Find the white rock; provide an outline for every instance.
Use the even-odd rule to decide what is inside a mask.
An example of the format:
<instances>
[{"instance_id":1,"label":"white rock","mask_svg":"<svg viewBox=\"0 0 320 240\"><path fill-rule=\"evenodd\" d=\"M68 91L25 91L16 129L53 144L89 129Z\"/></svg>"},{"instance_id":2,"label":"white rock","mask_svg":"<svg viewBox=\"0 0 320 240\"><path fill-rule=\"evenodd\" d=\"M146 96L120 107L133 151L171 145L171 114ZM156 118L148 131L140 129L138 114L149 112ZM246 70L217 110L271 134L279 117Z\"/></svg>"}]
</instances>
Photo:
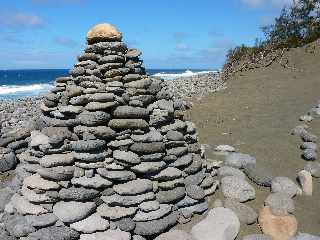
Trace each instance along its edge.
<instances>
[{"instance_id":1,"label":"white rock","mask_svg":"<svg viewBox=\"0 0 320 240\"><path fill-rule=\"evenodd\" d=\"M215 149L215 151L230 152L235 152L235 148L229 145L218 145Z\"/></svg>"},{"instance_id":2,"label":"white rock","mask_svg":"<svg viewBox=\"0 0 320 240\"><path fill-rule=\"evenodd\" d=\"M239 232L240 228L240 222L238 218L235 213L231 210L223 207L219 207L217 208L213 208L208 214L206 218L194 226L191 231L192 236L197 240L234 240L237 236Z\"/></svg>"},{"instance_id":3,"label":"white rock","mask_svg":"<svg viewBox=\"0 0 320 240\"><path fill-rule=\"evenodd\" d=\"M37 146L49 144L49 137L45 135L38 131L32 131L31 134L31 141L30 146L33 147L37 147Z\"/></svg>"},{"instance_id":4,"label":"white rock","mask_svg":"<svg viewBox=\"0 0 320 240\"><path fill-rule=\"evenodd\" d=\"M303 193L308 196L312 196L313 190L313 182L311 173L305 170L303 170L298 173L298 179L301 185Z\"/></svg>"}]
</instances>

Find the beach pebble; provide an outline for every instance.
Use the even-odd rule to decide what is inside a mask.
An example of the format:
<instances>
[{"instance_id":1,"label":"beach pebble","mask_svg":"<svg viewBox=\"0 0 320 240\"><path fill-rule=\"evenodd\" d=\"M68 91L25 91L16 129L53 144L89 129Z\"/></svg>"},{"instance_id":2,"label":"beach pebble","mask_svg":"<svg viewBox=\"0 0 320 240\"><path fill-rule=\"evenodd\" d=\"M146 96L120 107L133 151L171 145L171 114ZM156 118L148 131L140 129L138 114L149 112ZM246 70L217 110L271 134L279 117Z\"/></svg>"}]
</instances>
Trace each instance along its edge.
<instances>
[{"instance_id":1,"label":"beach pebble","mask_svg":"<svg viewBox=\"0 0 320 240\"><path fill-rule=\"evenodd\" d=\"M302 154L302 156L305 160L309 161L313 161L317 159L317 152L313 149L308 149L310 148L306 149L305 149Z\"/></svg>"},{"instance_id":2,"label":"beach pebble","mask_svg":"<svg viewBox=\"0 0 320 240\"><path fill-rule=\"evenodd\" d=\"M241 202L245 202L249 200L255 199L255 190L246 180L239 178L235 176L227 176L221 179L221 187L223 195L227 198L230 198L237 199Z\"/></svg>"},{"instance_id":3,"label":"beach pebble","mask_svg":"<svg viewBox=\"0 0 320 240\"><path fill-rule=\"evenodd\" d=\"M295 210L295 205L293 199L288 196L287 194L279 192L280 193L272 193L267 197L265 201L265 205L270 207L271 212L275 215L281 216L282 215L287 215L294 212Z\"/></svg>"},{"instance_id":4,"label":"beach pebble","mask_svg":"<svg viewBox=\"0 0 320 240\"><path fill-rule=\"evenodd\" d=\"M297 236L290 238L290 240L320 240L320 235L318 235L318 236L305 233L298 233Z\"/></svg>"},{"instance_id":5,"label":"beach pebble","mask_svg":"<svg viewBox=\"0 0 320 240\"><path fill-rule=\"evenodd\" d=\"M242 203L239 203L237 200L233 199L227 198L224 203L224 207L227 208L231 209L238 217L241 223L248 224L252 224L256 222L258 217L258 215L256 211L250 207Z\"/></svg>"},{"instance_id":6,"label":"beach pebble","mask_svg":"<svg viewBox=\"0 0 320 240\"><path fill-rule=\"evenodd\" d=\"M221 179L222 178L226 176L235 176L245 180L246 178L245 174L240 170L239 169L227 166L224 166L218 169L218 175Z\"/></svg>"},{"instance_id":7,"label":"beach pebble","mask_svg":"<svg viewBox=\"0 0 320 240\"><path fill-rule=\"evenodd\" d=\"M213 235L216 240L232 240L236 238L240 229L240 222L236 214L231 210L223 207L214 208L210 210L206 218L198 223L192 227L191 232L192 236L197 240L211 240Z\"/></svg>"},{"instance_id":8,"label":"beach pebble","mask_svg":"<svg viewBox=\"0 0 320 240\"><path fill-rule=\"evenodd\" d=\"M299 120L305 122L309 123L310 122L314 119L313 118L311 115L303 115L301 116L300 116Z\"/></svg>"},{"instance_id":9,"label":"beach pebble","mask_svg":"<svg viewBox=\"0 0 320 240\"><path fill-rule=\"evenodd\" d=\"M299 193L299 188L296 183L295 183L290 179L286 177L276 177L272 180L271 187L271 191L274 193L284 193L288 195L288 196L292 198L293 197L297 194Z\"/></svg>"},{"instance_id":10,"label":"beach pebble","mask_svg":"<svg viewBox=\"0 0 320 240\"><path fill-rule=\"evenodd\" d=\"M304 170L305 170L309 172L310 172L313 177L320 178L320 163L316 162L309 162L305 165Z\"/></svg>"},{"instance_id":11,"label":"beach pebble","mask_svg":"<svg viewBox=\"0 0 320 240\"><path fill-rule=\"evenodd\" d=\"M248 165L255 165L256 163L256 159L253 157L247 154L239 153L232 153L228 155L227 155L224 162L225 165L228 166L236 168L243 168Z\"/></svg>"},{"instance_id":12,"label":"beach pebble","mask_svg":"<svg viewBox=\"0 0 320 240\"><path fill-rule=\"evenodd\" d=\"M277 216L271 213L270 207L266 206L267 207L262 208L259 214L259 224L263 233L271 236L273 240L282 240L289 239L295 235L297 231L298 225L298 223L294 215Z\"/></svg>"},{"instance_id":13,"label":"beach pebble","mask_svg":"<svg viewBox=\"0 0 320 240\"><path fill-rule=\"evenodd\" d=\"M224 152L235 152L235 148L229 145L218 145L215 149L215 151Z\"/></svg>"},{"instance_id":14,"label":"beach pebble","mask_svg":"<svg viewBox=\"0 0 320 240\"><path fill-rule=\"evenodd\" d=\"M304 150L307 149L313 150L316 151L317 149L317 144L312 142L305 142L301 144L300 148Z\"/></svg>"},{"instance_id":15,"label":"beach pebble","mask_svg":"<svg viewBox=\"0 0 320 240\"><path fill-rule=\"evenodd\" d=\"M244 168L244 172L251 181L260 186L269 187L271 186L271 184L273 177L269 170L264 167L262 167L258 165L248 165Z\"/></svg>"},{"instance_id":16,"label":"beach pebble","mask_svg":"<svg viewBox=\"0 0 320 240\"><path fill-rule=\"evenodd\" d=\"M311 173L305 170L303 170L299 172L297 178L298 176L298 180L301 185L302 189L304 195L308 196L312 196L313 190L313 182Z\"/></svg>"}]
</instances>

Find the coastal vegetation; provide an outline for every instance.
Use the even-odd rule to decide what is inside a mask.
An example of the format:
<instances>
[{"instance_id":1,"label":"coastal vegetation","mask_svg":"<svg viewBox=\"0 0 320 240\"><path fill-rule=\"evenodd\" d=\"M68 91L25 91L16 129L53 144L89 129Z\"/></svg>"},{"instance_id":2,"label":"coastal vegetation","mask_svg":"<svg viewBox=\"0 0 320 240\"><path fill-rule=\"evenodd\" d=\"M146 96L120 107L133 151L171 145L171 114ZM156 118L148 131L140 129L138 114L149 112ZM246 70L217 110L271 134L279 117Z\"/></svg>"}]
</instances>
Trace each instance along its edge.
<instances>
[{"instance_id":1,"label":"coastal vegetation","mask_svg":"<svg viewBox=\"0 0 320 240\"><path fill-rule=\"evenodd\" d=\"M296 0L292 5L283 7L279 17L276 17L273 24L261 27L265 37L264 39L256 39L254 46L241 45L231 49L228 51L226 63L223 68L226 76L230 75L230 73L240 69L239 66L246 67L254 65L261 65L261 60L263 67L273 62L273 60L282 54L285 49L303 46L320 38L320 0Z\"/></svg>"}]
</instances>

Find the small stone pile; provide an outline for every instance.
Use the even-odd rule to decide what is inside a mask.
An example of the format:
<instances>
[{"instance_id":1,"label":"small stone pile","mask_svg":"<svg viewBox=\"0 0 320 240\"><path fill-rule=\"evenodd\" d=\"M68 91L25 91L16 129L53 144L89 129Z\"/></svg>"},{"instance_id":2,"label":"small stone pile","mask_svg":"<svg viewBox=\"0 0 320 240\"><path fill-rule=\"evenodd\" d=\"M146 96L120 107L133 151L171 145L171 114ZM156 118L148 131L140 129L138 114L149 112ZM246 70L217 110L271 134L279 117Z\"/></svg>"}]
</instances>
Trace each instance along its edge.
<instances>
[{"instance_id":1,"label":"small stone pile","mask_svg":"<svg viewBox=\"0 0 320 240\"><path fill-rule=\"evenodd\" d=\"M118 239L141 239L158 235L179 222L186 222L196 213L203 213L209 208L205 197L214 193L218 185L200 157L200 149L197 132L192 122L184 121L183 113L162 80L152 78L146 75L140 59L140 51L128 48L121 40L123 35L115 28L108 24L103 24L95 26L87 35L88 44L84 53L78 57L79 62L70 71L70 76L56 79L56 86L44 98L41 108L43 113L37 124L38 131L14 131L2 137L0 154L8 158L16 157L21 163L18 167L15 188L19 189L5 206L4 229L0 235L2 239L45 240L54 239L58 240L79 239L83 240Z\"/></svg>"}]
</instances>

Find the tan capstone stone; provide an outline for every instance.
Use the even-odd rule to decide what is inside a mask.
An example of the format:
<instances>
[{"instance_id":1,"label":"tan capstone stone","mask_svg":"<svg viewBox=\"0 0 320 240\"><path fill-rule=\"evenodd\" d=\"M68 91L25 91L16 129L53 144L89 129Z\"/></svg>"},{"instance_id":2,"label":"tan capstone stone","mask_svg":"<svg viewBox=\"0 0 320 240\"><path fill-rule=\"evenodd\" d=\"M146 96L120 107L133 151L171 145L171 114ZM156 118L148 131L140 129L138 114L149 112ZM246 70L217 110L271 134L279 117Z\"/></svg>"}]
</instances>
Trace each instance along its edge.
<instances>
[{"instance_id":1,"label":"tan capstone stone","mask_svg":"<svg viewBox=\"0 0 320 240\"><path fill-rule=\"evenodd\" d=\"M89 44L90 44L103 41L120 41L122 38L122 33L119 31L113 26L111 24L103 23L104 24L99 24L90 29L88 33L87 34L87 40Z\"/></svg>"}]
</instances>

